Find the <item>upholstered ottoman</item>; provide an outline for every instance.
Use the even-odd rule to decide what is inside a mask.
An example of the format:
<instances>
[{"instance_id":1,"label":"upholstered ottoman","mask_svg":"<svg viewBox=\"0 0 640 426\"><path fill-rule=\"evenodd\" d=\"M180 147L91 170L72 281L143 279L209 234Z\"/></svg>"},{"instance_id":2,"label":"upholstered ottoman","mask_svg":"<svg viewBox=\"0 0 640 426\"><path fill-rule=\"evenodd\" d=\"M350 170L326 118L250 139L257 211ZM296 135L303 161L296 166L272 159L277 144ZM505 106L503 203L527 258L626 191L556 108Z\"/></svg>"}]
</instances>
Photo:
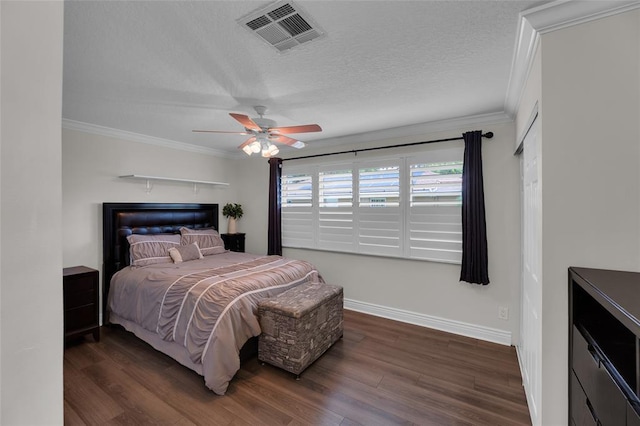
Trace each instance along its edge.
<instances>
[{"instance_id":1,"label":"upholstered ottoman","mask_svg":"<svg viewBox=\"0 0 640 426\"><path fill-rule=\"evenodd\" d=\"M321 283L302 284L273 298L259 301L258 310L262 333L259 338L258 359L298 375L319 357L343 335L343 289L339 286Z\"/></svg>"}]
</instances>

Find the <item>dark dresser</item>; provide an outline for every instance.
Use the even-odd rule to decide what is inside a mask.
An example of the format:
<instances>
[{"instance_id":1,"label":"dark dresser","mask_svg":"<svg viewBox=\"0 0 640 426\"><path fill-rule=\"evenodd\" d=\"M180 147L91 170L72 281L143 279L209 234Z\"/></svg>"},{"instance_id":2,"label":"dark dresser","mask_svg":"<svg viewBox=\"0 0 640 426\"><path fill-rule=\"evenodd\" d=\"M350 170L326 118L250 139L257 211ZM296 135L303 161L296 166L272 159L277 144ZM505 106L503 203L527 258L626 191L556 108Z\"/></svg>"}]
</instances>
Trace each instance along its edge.
<instances>
[{"instance_id":1,"label":"dark dresser","mask_svg":"<svg viewBox=\"0 0 640 426\"><path fill-rule=\"evenodd\" d=\"M233 234L220 234L224 242L226 249L231 251L238 252L245 252L245 233L237 233Z\"/></svg>"},{"instance_id":2,"label":"dark dresser","mask_svg":"<svg viewBox=\"0 0 640 426\"><path fill-rule=\"evenodd\" d=\"M571 267L569 274L569 425L640 425L640 273Z\"/></svg>"},{"instance_id":3,"label":"dark dresser","mask_svg":"<svg viewBox=\"0 0 640 426\"><path fill-rule=\"evenodd\" d=\"M64 319L64 326L65 340L70 340L91 333L97 342L100 338L99 315L99 272L94 269L83 266L63 268Z\"/></svg>"}]
</instances>

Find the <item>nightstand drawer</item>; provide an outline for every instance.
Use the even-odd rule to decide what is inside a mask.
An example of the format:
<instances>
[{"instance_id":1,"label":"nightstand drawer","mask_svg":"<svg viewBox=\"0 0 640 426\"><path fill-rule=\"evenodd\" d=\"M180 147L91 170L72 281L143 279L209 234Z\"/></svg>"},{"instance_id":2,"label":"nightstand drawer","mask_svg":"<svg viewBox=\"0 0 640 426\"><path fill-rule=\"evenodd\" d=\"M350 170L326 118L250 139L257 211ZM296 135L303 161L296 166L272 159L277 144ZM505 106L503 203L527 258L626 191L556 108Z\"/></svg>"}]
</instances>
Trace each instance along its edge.
<instances>
[{"instance_id":1,"label":"nightstand drawer","mask_svg":"<svg viewBox=\"0 0 640 426\"><path fill-rule=\"evenodd\" d=\"M234 234L221 234L221 238L223 239L226 249L235 252L245 252L245 233L238 233Z\"/></svg>"},{"instance_id":2,"label":"nightstand drawer","mask_svg":"<svg viewBox=\"0 0 640 426\"><path fill-rule=\"evenodd\" d=\"M64 315L65 325L65 332L67 332L96 325L96 305L87 305L78 308L67 310Z\"/></svg>"},{"instance_id":3,"label":"nightstand drawer","mask_svg":"<svg viewBox=\"0 0 640 426\"><path fill-rule=\"evenodd\" d=\"M97 292L93 289L89 289L88 291L76 292L65 292L64 297L64 306L65 310L69 310L75 308L83 306L83 305L96 304L97 300Z\"/></svg>"},{"instance_id":4,"label":"nightstand drawer","mask_svg":"<svg viewBox=\"0 0 640 426\"><path fill-rule=\"evenodd\" d=\"M95 286L94 279L93 275L87 274L77 276L65 277L64 284L64 292L78 292L89 291L93 290Z\"/></svg>"},{"instance_id":5,"label":"nightstand drawer","mask_svg":"<svg viewBox=\"0 0 640 426\"><path fill-rule=\"evenodd\" d=\"M99 274L97 270L81 266L66 268L63 271L64 326L65 338L70 339L83 336L84 334L93 333L94 339L99 342L100 329L99 324Z\"/></svg>"}]
</instances>

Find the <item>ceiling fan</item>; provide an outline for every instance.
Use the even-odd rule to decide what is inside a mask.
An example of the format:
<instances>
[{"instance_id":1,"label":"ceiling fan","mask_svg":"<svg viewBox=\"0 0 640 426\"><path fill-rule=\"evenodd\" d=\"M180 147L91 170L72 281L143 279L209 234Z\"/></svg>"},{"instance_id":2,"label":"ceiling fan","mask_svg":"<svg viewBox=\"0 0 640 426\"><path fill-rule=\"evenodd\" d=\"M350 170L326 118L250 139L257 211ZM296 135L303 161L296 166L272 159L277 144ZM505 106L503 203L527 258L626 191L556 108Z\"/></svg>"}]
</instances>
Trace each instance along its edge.
<instances>
[{"instance_id":1,"label":"ceiling fan","mask_svg":"<svg viewBox=\"0 0 640 426\"><path fill-rule=\"evenodd\" d=\"M252 136L241 144L238 148L242 149L246 154L250 155L254 153L262 152L262 157L270 157L279 153L279 149L274 143L282 143L299 149L305 146L304 142L292 138L284 135L291 134L313 132L318 132L322 131L321 127L316 124L311 124L295 126L277 127L276 122L263 117L267 108L264 106L255 106L254 108L260 118L251 118L242 114L232 113L228 114L245 127L245 132L205 130L193 130L193 132L212 133L220 133L250 135Z\"/></svg>"}]
</instances>

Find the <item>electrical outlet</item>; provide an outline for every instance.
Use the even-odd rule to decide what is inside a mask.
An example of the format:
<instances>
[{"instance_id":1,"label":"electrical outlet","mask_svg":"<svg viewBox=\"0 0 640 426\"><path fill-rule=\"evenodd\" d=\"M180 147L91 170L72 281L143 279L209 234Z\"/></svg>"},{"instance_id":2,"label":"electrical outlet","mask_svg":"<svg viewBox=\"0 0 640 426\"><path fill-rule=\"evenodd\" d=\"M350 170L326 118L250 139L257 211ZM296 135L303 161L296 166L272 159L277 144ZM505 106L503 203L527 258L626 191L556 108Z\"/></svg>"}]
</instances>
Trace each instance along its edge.
<instances>
[{"instance_id":1,"label":"electrical outlet","mask_svg":"<svg viewBox=\"0 0 640 426\"><path fill-rule=\"evenodd\" d=\"M508 307L500 306L498 308L498 318L504 320L508 320L509 314L509 309Z\"/></svg>"}]
</instances>

